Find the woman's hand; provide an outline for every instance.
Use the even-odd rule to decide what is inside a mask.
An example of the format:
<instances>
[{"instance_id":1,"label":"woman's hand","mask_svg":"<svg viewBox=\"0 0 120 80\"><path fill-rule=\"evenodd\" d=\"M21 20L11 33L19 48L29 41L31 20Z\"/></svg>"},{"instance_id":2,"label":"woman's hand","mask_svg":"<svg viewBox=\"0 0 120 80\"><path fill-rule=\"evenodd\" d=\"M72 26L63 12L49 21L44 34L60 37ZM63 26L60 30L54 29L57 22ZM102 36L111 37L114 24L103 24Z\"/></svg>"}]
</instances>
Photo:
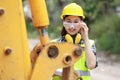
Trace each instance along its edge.
<instances>
[{"instance_id":1,"label":"woman's hand","mask_svg":"<svg viewBox=\"0 0 120 80\"><path fill-rule=\"evenodd\" d=\"M83 39L87 38L88 36L88 28L85 22L81 21L79 25L81 27L79 32L81 33Z\"/></svg>"}]
</instances>

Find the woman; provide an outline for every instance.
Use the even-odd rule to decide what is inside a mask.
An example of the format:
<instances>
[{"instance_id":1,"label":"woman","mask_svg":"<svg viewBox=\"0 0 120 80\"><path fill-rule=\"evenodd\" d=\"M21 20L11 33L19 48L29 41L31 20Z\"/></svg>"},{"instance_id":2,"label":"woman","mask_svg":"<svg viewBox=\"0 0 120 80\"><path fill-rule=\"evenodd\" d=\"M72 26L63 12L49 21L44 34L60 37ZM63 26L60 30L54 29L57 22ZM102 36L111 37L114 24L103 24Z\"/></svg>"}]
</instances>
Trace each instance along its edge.
<instances>
[{"instance_id":1,"label":"woman","mask_svg":"<svg viewBox=\"0 0 120 80\"><path fill-rule=\"evenodd\" d=\"M71 42L77 44L78 44L82 47L84 48L83 55L81 59L75 63L75 67L74 65L75 71L76 69L78 73L79 73L83 80L90 80L90 74L89 70L93 69L97 66L96 55L95 56L96 52L96 49L94 43L93 45L94 41L93 40L89 40L88 33L88 28L85 22L83 21L85 18L83 11L83 10L80 6L75 3L71 3L66 6L64 8L61 15L61 18L63 22L63 27L61 33L61 38L60 38L56 41L63 42ZM55 78L54 80L56 80Z\"/></svg>"}]
</instances>

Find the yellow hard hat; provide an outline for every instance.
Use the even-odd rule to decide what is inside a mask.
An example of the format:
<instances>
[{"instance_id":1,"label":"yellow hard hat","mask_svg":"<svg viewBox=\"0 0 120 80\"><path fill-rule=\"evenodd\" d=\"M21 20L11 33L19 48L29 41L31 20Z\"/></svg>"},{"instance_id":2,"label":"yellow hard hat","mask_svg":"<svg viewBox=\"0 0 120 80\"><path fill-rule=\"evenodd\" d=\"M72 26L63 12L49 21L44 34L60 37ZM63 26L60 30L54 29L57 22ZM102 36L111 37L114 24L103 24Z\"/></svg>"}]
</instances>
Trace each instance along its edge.
<instances>
[{"instance_id":1,"label":"yellow hard hat","mask_svg":"<svg viewBox=\"0 0 120 80\"><path fill-rule=\"evenodd\" d=\"M71 3L66 6L64 8L60 17L62 18L60 19L63 19L65 15L69 15L80 16L83 18L81 19L85 19L85 18L82 7L75 3Z\"/></svg>"}]
</instances>

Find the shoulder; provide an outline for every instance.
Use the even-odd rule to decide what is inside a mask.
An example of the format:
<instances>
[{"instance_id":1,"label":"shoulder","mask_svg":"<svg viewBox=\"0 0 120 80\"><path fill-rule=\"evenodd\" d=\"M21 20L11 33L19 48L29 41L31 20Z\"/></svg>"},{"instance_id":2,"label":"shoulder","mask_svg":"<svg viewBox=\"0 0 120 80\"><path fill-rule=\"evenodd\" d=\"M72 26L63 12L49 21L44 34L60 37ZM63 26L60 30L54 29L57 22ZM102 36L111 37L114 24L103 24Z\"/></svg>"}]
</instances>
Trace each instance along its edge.
<instances>
[{"instance_id":1,"label":"shoulder","mask_svg":"<svg viewBox=\"0 0 120 80\"><path fill-rule=\"evenodd\" d=\"M89 41L91 46L94 45L95 45L95 40L90 39Z\"/></svg>"},{"instance_id":2,"label":"shoulder","mask_svg":"<svg viewBox=\"0 0 120 80\"><path fill-rule=\"evenodd\" d=\"M91 48L94 53L96 53L96 51L95 40L89 39L89 41ZM81 47L85 48L85 45L84 40L81 40L80 45Z\"/></svg>"},{"instance_id":3,"label":"shoulder","mask_svg":"<svg viewBox=\"0 0 120 80\"><path fill-rule=\"evenodd\" d=\"M91 47L92 51L96 54L96 51L95 40L89 40Z\"/></svg>"},{"instance_id":4,"label":"shoulder","mask_svg":"<svg viewBox=\"0 0 120 80\"><path fill-rule=\"evenodd\" d=\"M59 38L57 38L50 41L51 42L63 42L63 38L61 37Z\"/></svg>"},{"instance_id":5,"label":"shoulder","mask_svg":"<svg viewBox=\"0 0 120 80\"><path fill-rule=\"evenodd\" d=\"M95 41L91 39L89 39L89 42L91 46L94 45L95 45ZM85 43L83 39L81 39L80 44L81 46L82 44L81 48L82 46L85 47Z\"/></svg>"},{"instance_id":6,"label":"shoulder","mask_svg":"<svg viewBox=\"0 0 120 80\"><path fill-rule=\"evenodd\" d=\"M49 42L57 42L58 39L54 39Z\"/></svg>"}]
</instances>

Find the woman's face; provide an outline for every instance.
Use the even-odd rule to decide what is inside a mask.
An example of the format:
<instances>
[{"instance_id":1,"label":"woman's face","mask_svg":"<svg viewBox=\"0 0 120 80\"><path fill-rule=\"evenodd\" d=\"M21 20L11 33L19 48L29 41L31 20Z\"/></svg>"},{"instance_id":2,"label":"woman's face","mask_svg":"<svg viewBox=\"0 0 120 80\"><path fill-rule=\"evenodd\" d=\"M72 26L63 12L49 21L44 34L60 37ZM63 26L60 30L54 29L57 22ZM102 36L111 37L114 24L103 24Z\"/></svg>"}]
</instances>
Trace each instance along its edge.
<instances>
[{"instance_id":1,"label":"woman's face","mask_svg":"<svg viewBox=\"0 0 120 80\"><path fill-rule=\"evenodd\" d=\"M73 35L74 35L79 32L80 29L80 25L79 25L81 21L82 21L80 17L76 16L69 16L65 17L65 19L63 21L63 26L64 26L66 31L67 31L68 34Z\"/></svg>"}]
</instances>

